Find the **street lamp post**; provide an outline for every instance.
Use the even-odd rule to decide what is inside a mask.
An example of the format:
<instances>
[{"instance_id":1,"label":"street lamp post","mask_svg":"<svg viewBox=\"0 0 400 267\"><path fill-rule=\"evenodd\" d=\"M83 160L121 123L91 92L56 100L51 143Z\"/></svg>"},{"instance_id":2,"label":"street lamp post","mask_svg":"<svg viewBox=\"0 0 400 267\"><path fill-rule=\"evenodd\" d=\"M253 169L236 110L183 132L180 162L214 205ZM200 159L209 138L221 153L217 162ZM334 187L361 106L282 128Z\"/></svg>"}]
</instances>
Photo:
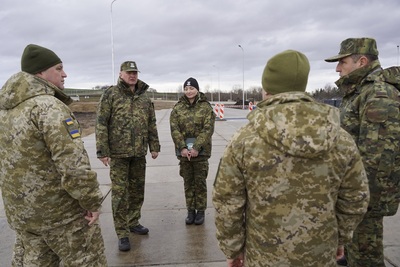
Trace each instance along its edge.
<instances>
[{"instance_id":1,"label":"street lamp post","mask_svg":"<svg viewBox=\"0 0 400 267\"><path fill-rule=\"evenodd\" d=\"M217 69L218 73L218 100L219 104L221 102L220 99L220 75L219 68L215 65L212 66L215 67Z\"/></svg>"},{"instance_id":2,"label":"street lamp post","mask_svg":"<svg viewBox=\"0 0 400 267\"><path fill-rule=\"evenodd\" d=\"M245 96L244 89L245 91L244 84L244 50L243 48L239 43L238 47L240 47L242 51L243 57L242 62L243 76L242 74L243 80L243 97L242 95L243 101L242 99L243 104L242 109L245 109Z\"/></svg>"},{"instance_id":3,"label":"street lamp post","mask_svg":"<svg viewBox=\"0 0 400 267\"><path fill-rule=\"evenodd\" d=\"M112 62L112 81L114 85L115 83L115 79L114 62L114 48L113 31L113 24L112 7L113 3L118 0L114 0L111 2L110 9L111 27L111 44Z\"/></svg>"},{"instance_id":4,"label":"street lamp post","mask_svg":"<svg viewBox=\"0 0 400 267\"><path fill-rule=\"evenodd\" d=\"M399 66L399 45L397 45L397 66Z\"/></svg>"}]
</instances>

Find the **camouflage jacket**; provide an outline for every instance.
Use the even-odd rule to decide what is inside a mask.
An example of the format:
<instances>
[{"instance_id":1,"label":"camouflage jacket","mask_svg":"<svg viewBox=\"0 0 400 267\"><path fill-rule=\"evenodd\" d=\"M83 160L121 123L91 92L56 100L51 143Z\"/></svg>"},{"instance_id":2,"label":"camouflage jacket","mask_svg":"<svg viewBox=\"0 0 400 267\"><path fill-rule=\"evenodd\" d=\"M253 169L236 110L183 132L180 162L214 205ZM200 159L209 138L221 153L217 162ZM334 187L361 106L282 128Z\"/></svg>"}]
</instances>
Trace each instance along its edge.
<instances>
[{"instance_id":1,"label":"camouflage jacket","mask_svg":"<svg viewBox=\"0 0 400 267\"><path fill-rule=\"evenodd\" d=\"M37 233L50 230L82 217L85 210L98 211L101 205L102 196L95 172L91 170L89 159L80 135L79 123L65 103L69 103L71 99L60 90L49 82L25 72L19 72L11 77L5 84L0 92L0 153L2 157L0 164L0 182L5 209L8 221L12 228L18 231L26 231Z\"/></svg>"},{"instance_id":2,"label":"camouflage jacket","mask_svg":"<svg viewBox=\"0 0 400 267\"><path fill-rule=\"evenodd\" d=\"M219 244L227 258L234 258L243 251L245 255L245 266L305 266L336 266L335 256L338 245L348 243L351 239L354 230L366 211L369 197L368 183L362 161L354 141L349 134L340 127L339 112L337 108L316 102L304 92L281 93L259 103L256 109L248 115L249 123L240 129L231 139L221 159L214 184L213 201L216 211L215 219Z\"/></svg>"},{"instance_id":3,"label":"camouflage jacket","mask_svg":"<svg viewBox=\"0 0 400 267\"><path fill-rule=\"evenodd\" d=\"M340 78L336 83L341 90L346 92L340 107L341 111L341 121L342 127L352 135L360 151L366 170L369 182L371 197L368 212L370 216L385 216L394 215L397 211L400 198L400 101L399 93L400 85L400 68L396 67L383 70L380 66L379 61L374 61L371 65L354 71L347 76Z\"/></svg>"},{"instance_id":4,"label":"camouflage jacket","mask_svg":"<svg viewBox=\"0 0 400 267\"><path fill-rule=\"evenodd\" d=\"M212 143L212 136L214 132L215 116L213 109L203 93L199 92L193 104L190 103L186 96L182 96L175 105L170 116L170 124L171 134L177 151L180 151L186 147L185 139L190 138L196 138L196 140L193 147L201 153L197 158L192 158L191 161L208 159L211 155ZM178 156L178 159L186 161L188 159Z\"/></svg>"},{"instance_id":5,"label":"camouflage jacket","mask_svg":"<svg viewBox=\"0 0 400 267\"><path fill-rule=\"evenodd\" d=\"M149 147L151 152L159 152L160 148L154 106L150 99L145 93L149 86L139 79L133 94L127 84L119 78L118 84L107 89L101 97L97 112L96 135L97 157L111 157L121 158L146 156Z\"/></svg>"}]
</instances>

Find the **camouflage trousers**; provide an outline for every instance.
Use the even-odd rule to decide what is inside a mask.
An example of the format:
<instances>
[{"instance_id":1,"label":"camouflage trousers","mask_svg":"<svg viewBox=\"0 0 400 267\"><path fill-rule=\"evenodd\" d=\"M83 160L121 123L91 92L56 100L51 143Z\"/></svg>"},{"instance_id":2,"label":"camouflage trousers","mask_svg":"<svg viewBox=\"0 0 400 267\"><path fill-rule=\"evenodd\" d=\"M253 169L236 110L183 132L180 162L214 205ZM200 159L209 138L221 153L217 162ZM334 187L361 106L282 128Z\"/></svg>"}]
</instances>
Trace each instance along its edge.
<instances>
[{"instance_id":1,"label":"camouflage trousers","mask_svg":"<svg viewBox=\"0 0 400 267\"><path fill-rule=\"evenodd\" d=\"M205 210L207 206L207 185L206 181L208 174L209 169L209 165L208 160L202 160L200 161L180 161L180 176L183 177L184 183L184 189L186 202L186 206L188 210Z\"/></svg>"},{"instance_id":2,"label":"camouflage trousers","mask_svg":"<svg viewBox=\"0 0 400 267\"><path fill-rule=\"evenodd\" d=\"M17 262L13 260L13 264L18 264L14 266L45 267L52 267L61 265L64 267L88 266L95 267L103 267L108 266L105 254L105 249L100 226L96 224L88 226L88 221L83 218L76 220L65 226L62 226L40 235L27 232L18 232L17 237L18 243L20 240L19 249L19 259L23 258L23 262ZM23 254L21 258L21 253Z\"/></svg>"},{"instance_id":3,"label":"camouflage trousers","mask_svg":"<svg viewBox=\"0 0 400 267\"><path fill-rule=\"evenodd\" d=\"M112 182L112 208L115 231L119 239L124 237L128 237L130 232L129 229L139 224L139 220L141 216L141 209L144 201L145 183L146 160L145 157L133 157L129 158L112 158L110 164L110 178Z\"/></svg>"},{"instance_id":4,"label":"camouflage trousers","mask_svg":"<svg viewBox=\"0 0 400 267\"><path fill-rule=\"evenodd\" d=\"M352 243L346 246L346 258L348 262L348 267L385 267L384 261L383 238L383 217L369 217L367 213L362 221L354 232Z\"/></svg>"},{"instance_id":5,"label":"camouflage trousers","mask_svg":"<svg viewBox=\"0 0 400 267\"><path fill-rule=\"evenodd\" d=\"M24 248L21 237L20 236L17 232L14 246L13 250L11 266L14 267L23 267Z\"/></svg>"}]
</instances>

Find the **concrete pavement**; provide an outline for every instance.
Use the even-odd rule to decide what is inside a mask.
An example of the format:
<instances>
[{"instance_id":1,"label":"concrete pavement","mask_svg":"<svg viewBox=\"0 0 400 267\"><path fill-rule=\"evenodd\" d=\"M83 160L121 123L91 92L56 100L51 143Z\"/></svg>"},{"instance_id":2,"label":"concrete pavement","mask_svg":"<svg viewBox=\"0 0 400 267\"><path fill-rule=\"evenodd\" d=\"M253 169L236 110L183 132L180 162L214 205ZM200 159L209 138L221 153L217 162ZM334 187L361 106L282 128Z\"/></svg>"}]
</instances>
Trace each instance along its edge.
<instances>
[{"instance_id":1,"label":"concrete pavement","mask_svg":"<svg viewBox=\"0 0 400 267\"><path fill-rule=\"evenodd\" d=\"M110 194L105 200L100 221L104 238L109 266L119 267L126 266L158 266L219 267L226 266L224 256L218 247L215 235L214 210L211 200L212 186L220 158L228 141L234 133L247 122L246 117L248 111L225 108L225 120L216 122L215 132L213 136L213 156L209 159L210 167L208 179L208 206L204 225L185 225L186 212L182 178L179 175L178 161L174 155L174 146L170 135L169 120L170 109L156 111L158 128L161 145L161 153L157 159L147 158L147 169L145 201L143 206L141 224L151 229L147 236L130 235L132 250L128 252L119 252L117 244L118 240L114 231L111 210ZM385 231L384 236L385 252L387 259L387 266L400 266L400 234L399 213L395 216L385 218ZM14 232L7 226L2 199L0 199L0 267L9 267L14 239ZM95 155L95 136L91 135L84 138L85 146L90 156L92 167L97 173L103 194L107 193L110 188L109 169L101 164Z\"/></svg>"}]
</instances>

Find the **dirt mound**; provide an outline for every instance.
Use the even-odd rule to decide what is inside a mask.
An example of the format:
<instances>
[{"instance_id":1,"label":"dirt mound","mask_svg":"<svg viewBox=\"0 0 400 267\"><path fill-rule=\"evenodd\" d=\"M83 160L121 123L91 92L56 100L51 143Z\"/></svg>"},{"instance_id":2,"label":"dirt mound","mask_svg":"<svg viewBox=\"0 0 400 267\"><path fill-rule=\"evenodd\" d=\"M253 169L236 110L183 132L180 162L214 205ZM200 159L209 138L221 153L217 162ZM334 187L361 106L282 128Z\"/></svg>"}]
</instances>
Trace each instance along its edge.
<instances>
[{"instance_id":1,"label":"dirt mound","mask_svg":"<svg viewBox=\"0 0 400 267\"><path fill-rule=\"evenodd\" d=\"M86 136L91 134L95 132L96 115L96 111L98 102L75 102L69 105L69 106L74 113L81 126L82 132L82 136ZM155 100L154 105L156 110L167 109L171 108L175 105L176 101L169 101Z\"/></svg>"}]
</instances>

